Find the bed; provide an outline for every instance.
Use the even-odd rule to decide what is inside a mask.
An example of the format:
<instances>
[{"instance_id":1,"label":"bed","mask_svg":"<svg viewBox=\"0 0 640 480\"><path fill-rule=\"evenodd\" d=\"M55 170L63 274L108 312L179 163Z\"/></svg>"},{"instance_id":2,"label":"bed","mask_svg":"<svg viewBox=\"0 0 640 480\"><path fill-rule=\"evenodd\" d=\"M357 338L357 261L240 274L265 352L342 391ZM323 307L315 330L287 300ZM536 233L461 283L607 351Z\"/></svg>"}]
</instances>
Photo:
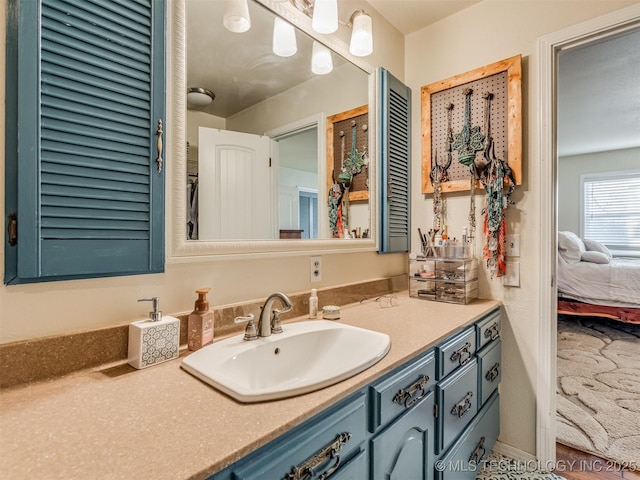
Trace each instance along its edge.
<instances>
[{"instance_id":1,"label":"bed","mask_svg":"<svg viewBox=\"0 0 640 480\"><path fill-rule=\"evenodd\" d=\"M604 317L630 323L640 324L640 259L623 258L613 257L608 249L600 243L581 239L572 232L560 231L558 235L558 266L557 273L558 295L558 314Z\"/></svg>"}]
</instances>

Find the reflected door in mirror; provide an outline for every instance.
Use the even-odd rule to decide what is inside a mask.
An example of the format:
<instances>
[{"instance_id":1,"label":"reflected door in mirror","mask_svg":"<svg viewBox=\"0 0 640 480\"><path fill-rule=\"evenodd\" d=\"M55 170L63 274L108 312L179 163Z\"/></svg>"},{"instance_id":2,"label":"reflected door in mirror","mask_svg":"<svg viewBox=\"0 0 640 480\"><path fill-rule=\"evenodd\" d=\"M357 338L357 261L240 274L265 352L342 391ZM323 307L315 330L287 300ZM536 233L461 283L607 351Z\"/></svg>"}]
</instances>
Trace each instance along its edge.
<instances>
[{"instance_id":1,"label":"reflected door in mirror","mask_svg":"<svg viewBox=\"0 0 640 480\"><path fill-rule=\"evenodd\" d=\"M198 193L198 228L200 240L268 239L277 238L275 229L276 223L272 211L274 185L277 181L270 166L273 141L264 136L200 127L199 132Z\"/></svg>"}]
</instances>

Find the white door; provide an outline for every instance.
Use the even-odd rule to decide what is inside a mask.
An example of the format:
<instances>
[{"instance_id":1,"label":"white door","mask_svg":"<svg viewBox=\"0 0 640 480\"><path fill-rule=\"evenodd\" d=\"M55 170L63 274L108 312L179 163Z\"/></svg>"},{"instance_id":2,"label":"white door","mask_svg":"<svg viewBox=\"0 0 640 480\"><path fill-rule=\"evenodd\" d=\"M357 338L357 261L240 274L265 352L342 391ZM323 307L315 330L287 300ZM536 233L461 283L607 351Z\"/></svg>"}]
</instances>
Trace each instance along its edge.
<instances>
[{"instance_id":1,"label":"white door","mask_svg":"<svg viewBox=\"0 0 640 480\"><path fill-rule=\"evenodd\" d=\"M268 239L275 238L274 207L272 184L275 180L270 165L270 141L269 137L203 127L199 127L198 198L199 239L205 240L220 239L228 240L247 239Z\"/></svg>"}]
</instances>

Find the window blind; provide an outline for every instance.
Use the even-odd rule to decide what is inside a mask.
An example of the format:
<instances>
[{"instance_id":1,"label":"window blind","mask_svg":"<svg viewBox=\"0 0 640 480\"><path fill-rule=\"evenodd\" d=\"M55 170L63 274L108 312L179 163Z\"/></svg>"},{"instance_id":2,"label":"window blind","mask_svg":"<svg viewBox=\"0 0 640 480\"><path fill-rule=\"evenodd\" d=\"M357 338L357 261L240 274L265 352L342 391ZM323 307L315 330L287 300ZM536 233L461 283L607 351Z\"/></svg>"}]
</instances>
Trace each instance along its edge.
<instances>
[{"instance_id":1,"label":"window blind","mask_svg":"<svg viewBox=\"0 0 640 480\"><path fill-rule=\"evenodd\" d=\"M583 199L582 204L582 237L602 243L618 254L640 254L640 171L599 174L588 174L581 177Z\"/></svg>"}]
</instances>

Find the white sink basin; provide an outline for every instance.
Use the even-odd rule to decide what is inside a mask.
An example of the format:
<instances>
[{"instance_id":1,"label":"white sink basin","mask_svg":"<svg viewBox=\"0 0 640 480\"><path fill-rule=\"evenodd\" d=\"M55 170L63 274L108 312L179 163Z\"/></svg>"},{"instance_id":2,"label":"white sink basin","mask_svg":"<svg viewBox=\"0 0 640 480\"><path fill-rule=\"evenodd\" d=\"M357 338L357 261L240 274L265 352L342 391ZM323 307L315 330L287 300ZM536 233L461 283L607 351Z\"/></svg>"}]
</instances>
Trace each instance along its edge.
<instances>
[{"instance_id":1,"label":"white sink basin","mask_svg":"<svg viewBox=\"0 0 640 480\"><path fill-rule=\"evenodd\" d=\"M193 375L239 401L247 403L291 397L329 386L363 371L382 359L390 349L390 339L388 335L331 321L319 320L299 322L283 325L284 333L269 336L253 341L244 341L241 334L206 346L183 359L182 368Z\"/></svg>"}]
</instances>

